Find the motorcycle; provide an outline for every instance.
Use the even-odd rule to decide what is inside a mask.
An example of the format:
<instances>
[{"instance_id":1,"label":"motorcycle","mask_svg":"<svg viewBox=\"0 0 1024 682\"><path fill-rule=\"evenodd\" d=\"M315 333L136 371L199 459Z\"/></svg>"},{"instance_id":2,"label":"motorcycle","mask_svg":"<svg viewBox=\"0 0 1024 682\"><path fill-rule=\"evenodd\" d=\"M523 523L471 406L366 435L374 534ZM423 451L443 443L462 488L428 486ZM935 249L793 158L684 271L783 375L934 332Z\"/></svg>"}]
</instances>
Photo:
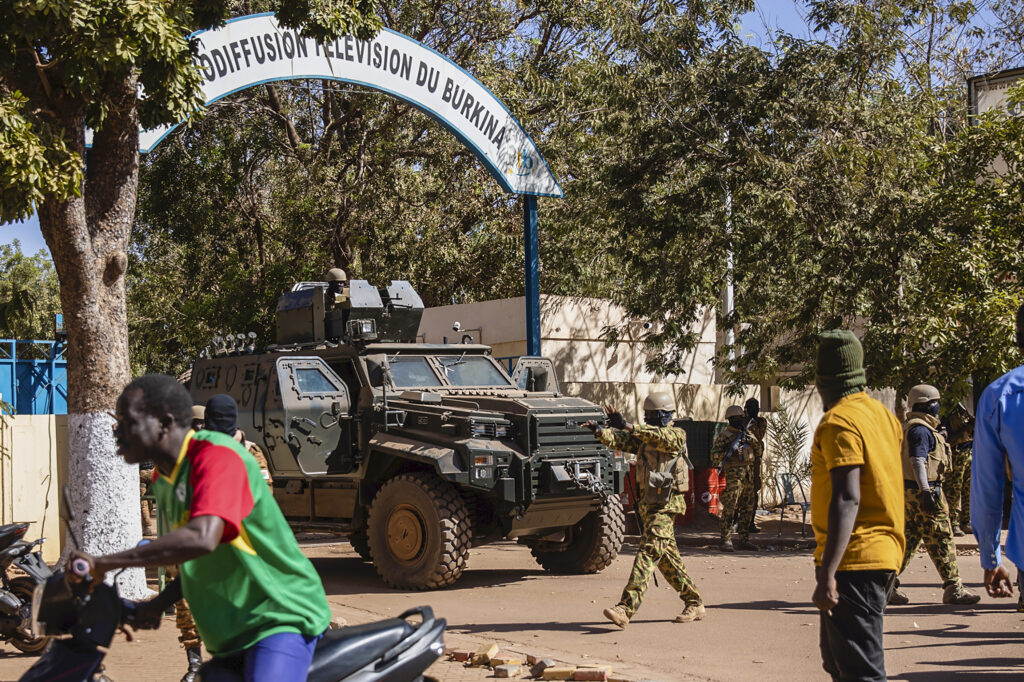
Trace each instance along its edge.
<instances>
[{"instance_id":1,"label":"motorcycle","mask_svg":"<svg viewBox=\"0 0 1024 682\"><path fill-rule=\"evenodd\" d=\"M76 558L66 571L55 572L35 588L32 601L32 632L52 639L52 644L32 667L20 678L20 682L92 682L97 679L108 680L102 673L103 659L117 631L137 627L137 603L120 597L116 585L101 583L91 586L88 562ZM408 610L396 618L327 631L317 644L307 678L308 682L424 682L424 671L443 655L445 648L443 636L447 620L435 618L429 605ZM69 533L78 547L69 526ZM410 622L415 616L420 622Z\"/></svg>"},{"instance_id":2,"label":"motorcycle","mask_svg":"<svg viewBox=\"0 0 1024 682\"><path fill-rule=\"evenodd\" d=\"M41 557L40 545L44 542L43 537L29 543L23 539L30 523L17 523L0 526L0 641L8 641L21 652L36 655L46 647L46 639L38 635L31 626L31 607L34 592L37 586L44 583L54 574ZM27 575L10 578L8 571L13 565Z\"/></svg>"}]
</instances>

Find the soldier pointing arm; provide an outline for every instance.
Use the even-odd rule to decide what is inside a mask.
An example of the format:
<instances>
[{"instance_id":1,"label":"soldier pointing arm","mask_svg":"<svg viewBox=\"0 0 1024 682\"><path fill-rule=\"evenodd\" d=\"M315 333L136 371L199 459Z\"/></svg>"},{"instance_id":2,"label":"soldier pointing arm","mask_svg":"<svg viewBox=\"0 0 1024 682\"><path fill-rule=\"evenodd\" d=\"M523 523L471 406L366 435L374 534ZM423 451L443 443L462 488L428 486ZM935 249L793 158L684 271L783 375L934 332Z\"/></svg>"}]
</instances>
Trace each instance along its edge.
<instances>
[{"instance_id":1,"label":"soldier pointing arm","mask_svg":"<svg viewBox=\"0 0 1024 682\"><path fill-rule=\"evenodd\" d=\"M685 512L684 492L688 489L689 461L686 455L686 433L681 429L669 426L674 409L672 398L665 392L656 392L648 395L644 402L644 425L633 425L626 422L616 409L608 407L610 427L603 428L591 420L582 426L593 431L601 442L613 449L633 454L636 460L637 508L641 521L642 535L629 580L617 605L604 610L604 616L621 628L625 628L639 607L648 585L657 567L685 604L683 611L675 618L675 622L684 623L702 619L706 615L703 601L693 582L687 574L676 544L674 530L674 516Z\"/></svg>"}]
</instances>

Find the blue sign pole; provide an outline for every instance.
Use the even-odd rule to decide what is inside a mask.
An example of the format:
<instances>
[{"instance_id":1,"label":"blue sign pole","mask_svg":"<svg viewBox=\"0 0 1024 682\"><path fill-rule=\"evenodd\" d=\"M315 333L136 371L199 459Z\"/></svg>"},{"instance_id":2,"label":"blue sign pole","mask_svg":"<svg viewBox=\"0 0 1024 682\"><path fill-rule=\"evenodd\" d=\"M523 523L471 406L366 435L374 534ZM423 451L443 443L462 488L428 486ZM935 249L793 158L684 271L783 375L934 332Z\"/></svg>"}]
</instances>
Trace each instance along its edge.
<instances>
[{"instance_id":1,"label":"blue sign pole","mask_svg":"<svg viewBox=\"0 0 1024 682\"><path fill-rule=\"evenodd\" d=\"M525 195L523 202L524 247L525 257L525 284L527 339L527 356L539 356L541 352L539 275L538 230L538 216L537 197L532 195Z\"/></svg>"}]
</instances>

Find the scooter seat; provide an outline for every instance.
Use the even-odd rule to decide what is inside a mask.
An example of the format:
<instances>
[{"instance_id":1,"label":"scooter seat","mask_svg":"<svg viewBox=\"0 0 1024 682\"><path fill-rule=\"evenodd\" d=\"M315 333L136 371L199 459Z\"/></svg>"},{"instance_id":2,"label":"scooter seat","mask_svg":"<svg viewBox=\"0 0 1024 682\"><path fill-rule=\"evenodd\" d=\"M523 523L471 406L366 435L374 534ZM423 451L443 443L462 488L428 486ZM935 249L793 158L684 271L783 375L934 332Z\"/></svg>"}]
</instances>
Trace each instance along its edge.
<instances>
[{"instance_id":1,"label":"scooter seat","mask_svg":"<svg viewBox=\"0 0 1024 682\"><path fill-rule=\"evenodd\" d=\"M23 536L29 525L28 523L14 523L0 526L0 549L3 549L12 544Z\"/></svg>"},{"instance_id":2,"label":"scooter seat","mask_svg":"<svg viewBox=\"0 0 1024 682\"><path fill-rule=\"evenodd\" d=\"M328 630L317 644L308 677L309 682L317 682L321 680L341 680L375 661L413 632L414 628L405 620L394 618L386 620L337 629Z\"/></svg>"}]
</instances>

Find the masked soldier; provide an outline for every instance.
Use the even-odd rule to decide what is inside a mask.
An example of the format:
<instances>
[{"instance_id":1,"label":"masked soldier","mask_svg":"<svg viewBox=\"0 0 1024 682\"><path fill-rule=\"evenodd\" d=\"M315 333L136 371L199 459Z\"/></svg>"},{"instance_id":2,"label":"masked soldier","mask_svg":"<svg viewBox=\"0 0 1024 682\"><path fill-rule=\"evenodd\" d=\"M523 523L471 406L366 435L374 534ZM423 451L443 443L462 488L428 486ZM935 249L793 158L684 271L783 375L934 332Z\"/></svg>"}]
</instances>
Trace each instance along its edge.
<instances>
[{"instance_id":1,"label":"masked soldier","mask_svg":"<svg viewBox=\"0 0 1024 682\"><path fill-rule=\"evenodd\" d=\"M941 488L943 476L950 466L951 456L949 445L938 429L939 391L931 385L922 384L911 388L906 401L910 410L903 427L904 436L901 455L905 492L905 525L906 547L900 572L904 572L922 539L931 558L943 581L943 603L958 605L976 604L981 597L965 590L960 579L948 510ZM900 590L898 579L889 599L890 604L900 605L909 603L909 597Z\"/></svg>"},{"instance_id":2,"label":"masked soldier","mask_svg":"<svg viewBox=\"0 0 1024 682\"><path fill-rule=\"evenodd\" d=\"M344 300L345 289L348 284L348 278L344 270L337 268L332 268L325 274L325 280L328 285L327 291L325 297L325 309L329 311L335 308L341 302L339 299Z\"/></svg>"},{"instance_id":3,"label":"masked soldier","mask_svg":"<svg viewBox=\"0 0 1024 682\"><path fill-rule=\"evenodd\" d=\"M962 403L958 403L948 418L949 444L952 450L952 466L943 479L942 489L949 507L953 535L958 537L971 532L969 505L971 458L974 434L974 417L970 415Z\"/></svg>"},{"instance_id":4,"label":"masked soldier","mask_svg":"<svg viewBox=\"0 0 1024 682\"><path fill-rule=\"evenodd\" d=\"M637 494L636 504L642 535L629 580L617 605L604 610L604 616L621 628L625 628L639 607L646 589L656 569L660 570L668 582L679 594L685 606L674 622L684 623L702 619L706 615L702 600L693 582L687 574L676 544L674 529L674 517L685 512L684 492L688 489L690 464L686 452L686 433L681 429L669 426L674 409L672 398L665 392L653 392L644 401L644 426L626 423L617 410L607 407L609 427L603 428L592 420L582 425L592 430L600 441L612 449L635 455Z\"/></svg>"},{"instance_id":5,"label":"masked soldier","mask_svg":"<svg viewBox=\"0 0 1024 682\"><path fill-rule=\"evenodd\" d=\"M735 548L731 536L734 516L738 519L737 530L739 541L735 546L741 549L755 552L758 548L749 541L749 521L755 498L755 484L754 465L760 465L762 450L761 444L748 429L752 421L739 405L731 405L724 414L729 425L719 433L712 447L711 456L712 465L718 467L726 476L726 487L720 498L720 531L722 551L732 552Z\"/></svg>"},{"instance_id":6,"label":"masked soldier","mask_svg":"<svg viewBox=\"0 0 1024 682\"><path fill-rule=\"evenodd\" d=\"M760 454L752 464L753 470L752 482L753 488L753 500L747 521L749 533L761 533L756 525L755 518L763 485L762 476L762 463L765 438L767 434L767 420L759 415L761 406L756 398L749 398L744 405L744 412L750 420L750 431L760 447ZM738 518L737 523L742 522Z\"/></svg>"}]
</instances>

